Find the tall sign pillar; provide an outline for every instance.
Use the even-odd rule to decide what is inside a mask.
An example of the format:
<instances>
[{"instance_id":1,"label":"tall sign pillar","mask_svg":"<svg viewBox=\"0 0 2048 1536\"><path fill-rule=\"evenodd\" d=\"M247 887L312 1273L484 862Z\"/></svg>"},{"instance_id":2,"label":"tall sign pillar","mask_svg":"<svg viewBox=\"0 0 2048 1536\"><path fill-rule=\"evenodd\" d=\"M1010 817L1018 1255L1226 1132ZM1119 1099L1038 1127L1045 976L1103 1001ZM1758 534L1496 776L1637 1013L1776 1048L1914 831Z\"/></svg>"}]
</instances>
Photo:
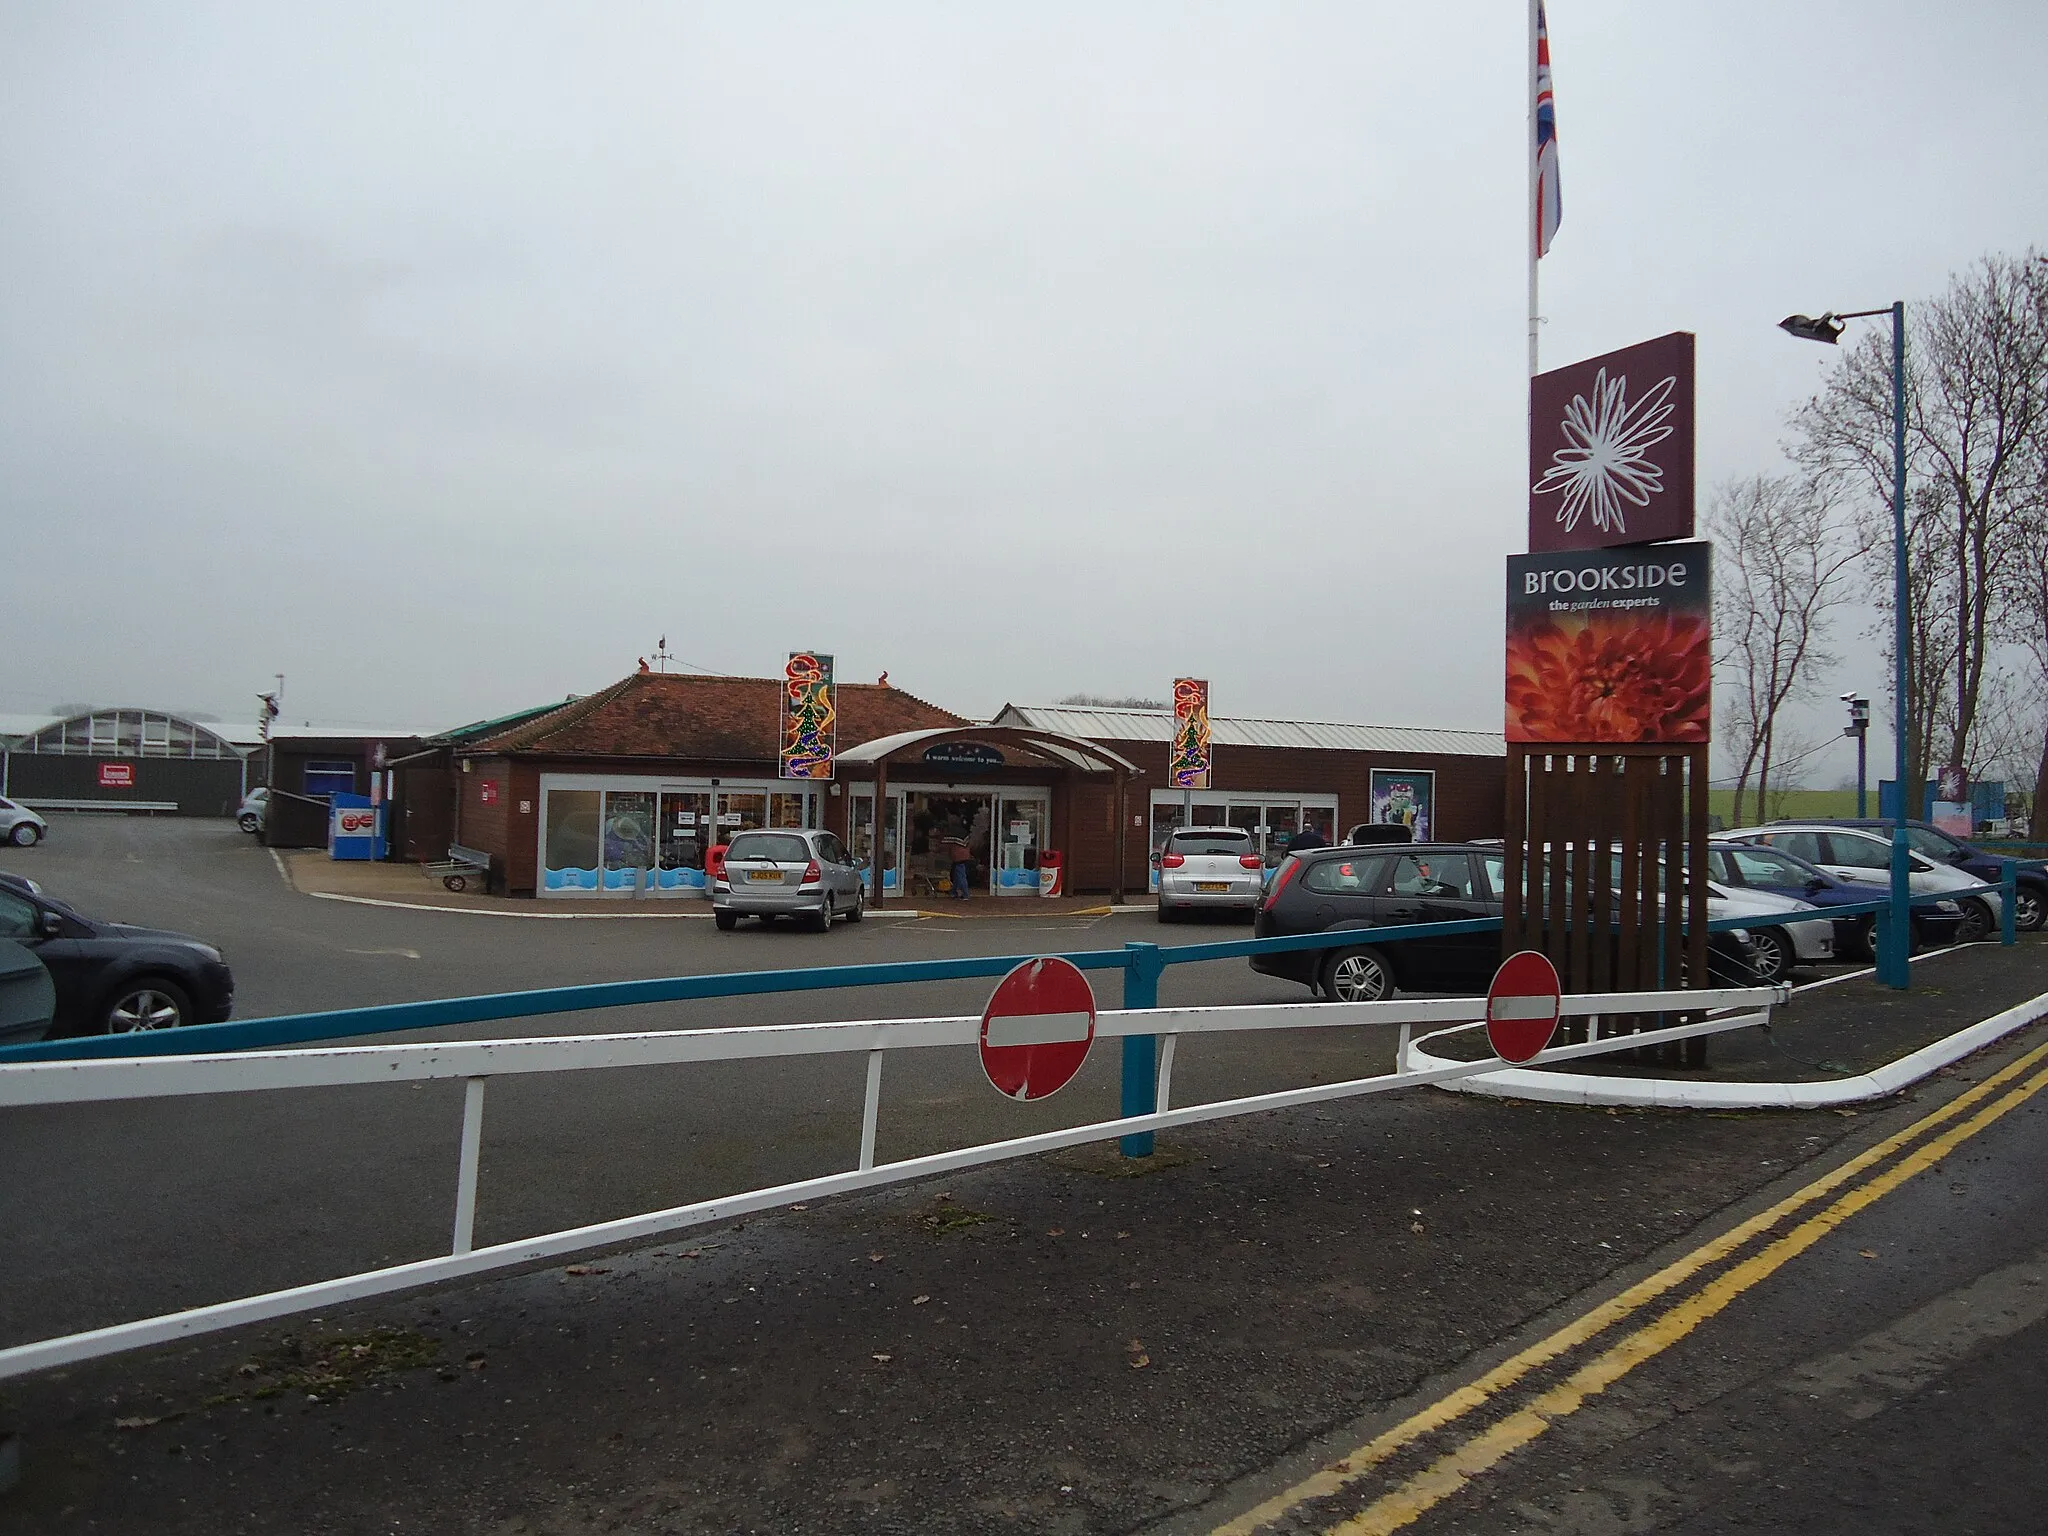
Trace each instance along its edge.
<instances>
[{"instance_id":1,"label":"tall sign pillar","mask_svg":"<svg viewBox=\"0 0 2048 1536\"><path fill-rule=\"evenodd\" d=\"M1550 957L1568 994L1707 986L1706 797L1712 697L1711 544L1694 541L1694 337L1680 332L1542 374L1532 380L1528 550L1508 559L1505 721L1507 776L1504 954L1535 948Z\"/></svg>"}]
</instances>

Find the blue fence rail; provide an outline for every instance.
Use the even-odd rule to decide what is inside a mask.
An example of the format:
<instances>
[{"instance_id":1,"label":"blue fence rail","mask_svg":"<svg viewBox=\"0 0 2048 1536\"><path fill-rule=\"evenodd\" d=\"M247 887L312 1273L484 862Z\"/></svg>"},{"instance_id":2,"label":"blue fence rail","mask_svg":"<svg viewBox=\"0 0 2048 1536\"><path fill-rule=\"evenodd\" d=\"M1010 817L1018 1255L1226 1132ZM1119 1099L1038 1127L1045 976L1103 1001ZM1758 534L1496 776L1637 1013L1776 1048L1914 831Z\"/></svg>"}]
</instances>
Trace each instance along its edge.
<instances>
[{"instance_id":1,"label":"blue fence rail","mask_svg":"<svg viewBox=\"0 0 2048 1536\"><path fill-rule=\"evenodd\" d=\"M258 1018L158 1032L66 1039L0 1047L0 1063L196 1054L274 1048L495 1021L659 1003L1003 976L1020 963L1042 957L1035 954L745 972L601 983ZM1062 956L1084 971L1121 971L1124 1009L1157 1008L1159 981L1166 967L1267 954L1340 948L1368 939L1374 943L1501 931L1500 917L1432 923L1348 928L1308 935L1163 946L1134 940L1117 949L1070 952ZM1150 1113L1156 1106L1157 1036L1128 1036L1123 1046L1122 1107L1126 1116ZM1709 931L1726 931L1885 913L1889 899L1784 913L1712 920ZM2015 866L2008 861L2001 885L1975 888L2003 895L2002 942L2015 943ZM1126 1155L1148 1156L1153 1138L1147 1133L1122 1140ZM1923 907L1970 891L1916 895L1910 904Z\"/></svg>"}]
</instances>

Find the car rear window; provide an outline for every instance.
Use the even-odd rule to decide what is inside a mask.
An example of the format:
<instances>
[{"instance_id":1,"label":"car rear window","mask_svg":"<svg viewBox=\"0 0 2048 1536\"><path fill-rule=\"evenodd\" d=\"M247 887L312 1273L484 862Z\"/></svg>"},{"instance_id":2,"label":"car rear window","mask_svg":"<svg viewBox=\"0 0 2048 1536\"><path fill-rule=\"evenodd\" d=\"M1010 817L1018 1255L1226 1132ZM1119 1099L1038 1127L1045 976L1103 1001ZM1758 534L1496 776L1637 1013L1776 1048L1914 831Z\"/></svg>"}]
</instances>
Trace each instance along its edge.
<instances>
[{"instance_id":1,"label":"car rear window","mask_svg":"<svg viewBox=\"0 0 2048 1536\"><path fill-rule=\"evenodd\" d=\"M805 839L784 834L742 834L731 843L727 856L729 861L768 861L780 863L803 863L812 857Z\"/></svg>"},{"instance_id":2,"label":"car rear window","mask_svg":"<svg viewBox=\"0 0 2048 1536\"><path fill-rule=\"evenodd\" d=\"M1251 839L1248 833L1219 831L1212 832L1189 831L1172 833L1167 850L1184 856L1213 855L1241 856L1250 851Z\"/></svg>"},{"instance_id":3,"label":"car rear window","mask_svg":"<svg viewBox=\"0 0 2048 1536\"><path fill-rule=\"evenodd\" d=\"M1388 860L1383 857L1321 859L1309 863L1300 880L1305 889L1321 894L1344 895L1371 895L1382 889Z\"/></svg>"}]
</instances>

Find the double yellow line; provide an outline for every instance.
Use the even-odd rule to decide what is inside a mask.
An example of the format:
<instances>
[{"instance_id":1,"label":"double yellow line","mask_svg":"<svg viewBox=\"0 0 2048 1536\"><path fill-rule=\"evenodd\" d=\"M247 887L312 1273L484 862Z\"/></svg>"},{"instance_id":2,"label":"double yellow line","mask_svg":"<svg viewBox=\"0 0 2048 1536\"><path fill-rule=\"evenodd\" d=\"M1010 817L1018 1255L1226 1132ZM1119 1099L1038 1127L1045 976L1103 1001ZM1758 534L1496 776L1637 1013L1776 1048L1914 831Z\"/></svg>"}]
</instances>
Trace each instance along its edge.
<instances>
[{"instance_id":1,"label":"double yellow line","mask_svg":"<svg viewBox=\"0 0 2048 1536\"><path fill-rule=\"evenodd\" d=\"M1342 1493L1399 1452L1489 1405L1500 1393L1672 1292L1816 1202L1828 1198L1947 1122L1974 1113L1838 1197L1756 1252L1624 1337L1521 1408L1491 1424L1329 1530L1331 1536L1382 1536L1406 1526L1644 1362L1661 1353L1846 1221L2048 1086L2048 1069L1998 1096L2048 1056L2044 1044L1909 1126L1624 1291L1286 1490L1217 1529L1212 1536L1249 1536L1308 1502Z\"/></svg>"}]
</instances>

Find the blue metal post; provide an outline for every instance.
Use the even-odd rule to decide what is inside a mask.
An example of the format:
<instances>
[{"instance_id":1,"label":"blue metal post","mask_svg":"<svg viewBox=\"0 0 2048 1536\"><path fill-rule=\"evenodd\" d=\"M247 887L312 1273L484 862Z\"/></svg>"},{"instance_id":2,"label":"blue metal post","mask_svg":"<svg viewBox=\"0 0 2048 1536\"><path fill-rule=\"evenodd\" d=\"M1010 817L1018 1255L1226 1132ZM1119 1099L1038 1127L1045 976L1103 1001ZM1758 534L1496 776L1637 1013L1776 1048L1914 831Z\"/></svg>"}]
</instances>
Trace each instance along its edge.
<instances>
[{"instance_id":1,"label":"blue metal post","mask_svg":"<svg viewBox=\"0 0 2048 1536\"><path fill-rule=\"evenodd\" d=\"M2009 858L2003 860L2000 885L2002 903L2001 926L2001 944L2010 946L2017 943L2017 860Z\"/></svg>"},{"instance_id":2,"label":"blue metal post","mask_svg":"<svg viewBox=\"0 0 2048 1536\"><path fill-rule=\"evenodd\" d=\"M1906 517L1906 455L1905 306L1901 300L1892 306L1894 411L1894 522L1895 776L1900 802L1894 822L1890 871L1890 907L1886 917L1887 943L1879 945L1878 978L1883 984L1904 991L1910 984L1910 852L1908 844L1906 790L1909 766L1907 681L1910 639Z\"/></svg>"},{"instance_id":3,"label":"blue metal post","mask_svg":"<svg viewBox=\"0 0 2048 1536\"><path fill-rule=\"evenodd\" d=\"M1122 1057L1121 1114L1126 1117L1153 1113L1157 1107L1157 1036L1125 1036ZM1124 947L1123 1005L1126 1010L1158 1007L1158 982L1164 967L1158 945L1144 942L1127 942ZM1147 1132L1120 1137L1121 1154L1131 1158L1150 1156L1154 1149L1154 1134Z\"/></svg>"}]
</instances>

